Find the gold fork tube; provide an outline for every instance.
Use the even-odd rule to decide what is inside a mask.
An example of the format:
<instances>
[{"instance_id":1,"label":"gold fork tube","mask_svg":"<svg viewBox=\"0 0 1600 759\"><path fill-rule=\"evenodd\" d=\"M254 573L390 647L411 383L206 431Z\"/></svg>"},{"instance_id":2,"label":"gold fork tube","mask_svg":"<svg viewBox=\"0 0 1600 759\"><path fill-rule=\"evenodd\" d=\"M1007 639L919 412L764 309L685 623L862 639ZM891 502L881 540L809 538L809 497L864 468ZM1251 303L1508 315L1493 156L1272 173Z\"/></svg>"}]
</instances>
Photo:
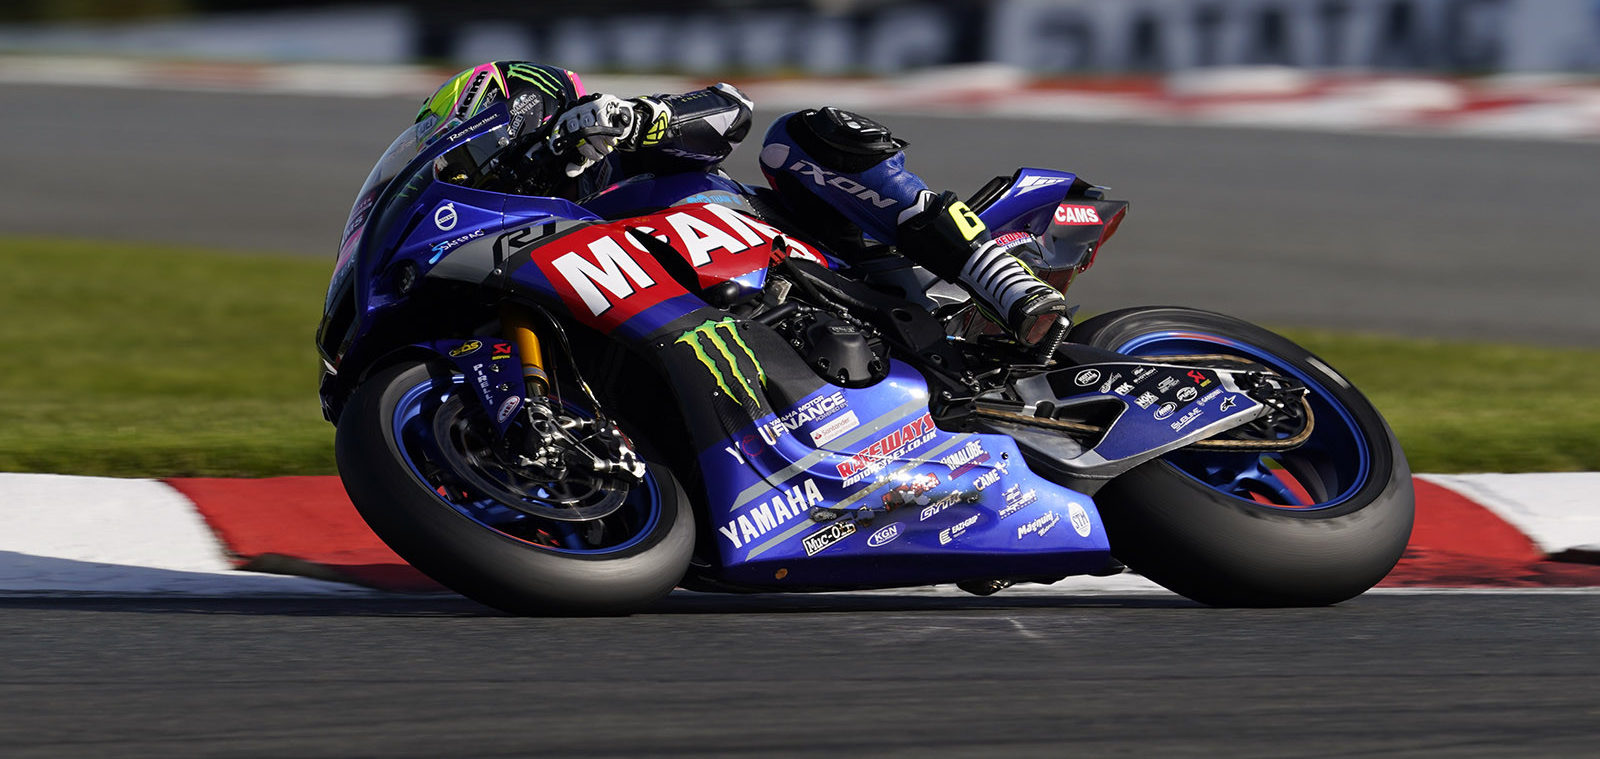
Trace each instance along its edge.
<instances>
[{"instance_id":1,"label":"gold fork tube","mask_svg":"<svg viewBox=\"0 0 1600 759\"><path fill-rule=\"evenodd\" d=\"M549 378L544 368L544 358L540 339L531 326L523 310L508 305L501 308L502 325L521 353L522 372L528 388L528 397L540 397L545 395L549 388Z\"/></svg>"}]
</instances>

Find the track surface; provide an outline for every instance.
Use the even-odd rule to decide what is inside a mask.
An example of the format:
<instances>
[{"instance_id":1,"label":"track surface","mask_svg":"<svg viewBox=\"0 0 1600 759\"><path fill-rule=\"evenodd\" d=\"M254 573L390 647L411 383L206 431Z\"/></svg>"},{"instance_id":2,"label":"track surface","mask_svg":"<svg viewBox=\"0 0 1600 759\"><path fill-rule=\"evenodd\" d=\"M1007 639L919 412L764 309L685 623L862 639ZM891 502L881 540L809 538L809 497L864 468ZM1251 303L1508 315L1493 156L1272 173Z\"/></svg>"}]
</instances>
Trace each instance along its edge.
<instances>
[{"instance_id":1,"label":"track surface","mask_svg":"<svg viewBox=\"0 0 1600 759\"><path fill-rule=\"evenodd\" d=\"M0 741L8 757L107 756L529 756L533 755L962 756L1591 756L1599 695L1593 682L1600 595L1370 595L1338 607L1307 610L1211 610L1160 597L994 598L836 597L674 598L655 613L620 619L547 620L498 617L458 600L332 601L0 601Z\"/></svg>"},{"instance_id":2,"label":"track surface","mask_svg":"<svg viewBox=\"0 0 1600 759\"><path fill-rule=\"evenodd\" d=\"M1090 312L1137 304L1192 305L1274 324L1366 329L1393 333L1600 346L1600 287L1598 144L1036 122L998 123L990 119L884 116L912 144L911 161L932 183L968 192L1021 164L1071 168L1134 202L1129 222L1072 294ZM418 101L0 86L7 127L0 154L8 179L0 184L0 228L6 233L167 242L331 256L353 196L377 156L414 114ZM757 135L727 165L741 180L758 181L754 144L774 113L759 114Z\"/></svg>"}]
</instances>

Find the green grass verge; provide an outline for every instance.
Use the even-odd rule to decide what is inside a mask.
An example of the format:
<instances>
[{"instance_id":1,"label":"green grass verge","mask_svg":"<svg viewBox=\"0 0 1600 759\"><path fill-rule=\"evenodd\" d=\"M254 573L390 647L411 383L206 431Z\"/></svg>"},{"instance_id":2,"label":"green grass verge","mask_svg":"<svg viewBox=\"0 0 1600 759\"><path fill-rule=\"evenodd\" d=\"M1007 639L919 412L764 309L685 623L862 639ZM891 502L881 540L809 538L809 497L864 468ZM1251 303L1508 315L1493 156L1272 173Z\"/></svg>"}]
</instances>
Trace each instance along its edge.
<instances>
[{"instance_id":1,"label":"green grass verge","mask_svg":"<svg viewBox=\"0 0 1600 759\"><path fill-rule=\"evenodd\" d=\"M313 339L331 261L224 254L130 245L36 240L0 241L0 346L8 367L0 376L0 470L127 476L259 476L333 473L332 428L321 419L316 394L317 365ZM1600 470L1600 351L1466 344L1288 329L1285 333L1320 355L1365 391L1394 426L1416 472Z\"/></svg>"}]
</instances>

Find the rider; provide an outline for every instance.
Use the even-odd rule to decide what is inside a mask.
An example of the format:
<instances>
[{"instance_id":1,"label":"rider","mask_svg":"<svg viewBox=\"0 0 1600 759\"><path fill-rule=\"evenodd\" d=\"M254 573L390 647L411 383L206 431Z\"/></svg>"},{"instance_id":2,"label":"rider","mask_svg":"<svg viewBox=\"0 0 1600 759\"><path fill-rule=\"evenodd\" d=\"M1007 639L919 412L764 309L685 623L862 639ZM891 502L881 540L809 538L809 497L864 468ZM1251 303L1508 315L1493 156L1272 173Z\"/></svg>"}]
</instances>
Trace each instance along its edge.
<instances>
[{"instance_id":1,"label":"rider","mask_svg":"<svg viewBox=\"0 0 1600 759\"><path fill-rule=\"evenodd\" d=\"M894 138L885 126L848 111L827 107L780 115L766 134L760 158L764 174L787 205L831 236L862 234L898 249L943 279L960 283L1023 343L1035 344L1066 312L1062 294L1038 278L991 235L981 220L952 192L935 192L904 166L906 141ZM714 170L749 133L754 104L737 89L725 83L683 94L621 98L607 94L586 94L577 74L557 67L523 62L494 62L461 72L430 97L417 118L461 123L504 96L511 112L507 141L544 130L549 147L572 154L564 173L574 181L568 192L579 197L628 175Z\"/></svg>"}]
</instances>

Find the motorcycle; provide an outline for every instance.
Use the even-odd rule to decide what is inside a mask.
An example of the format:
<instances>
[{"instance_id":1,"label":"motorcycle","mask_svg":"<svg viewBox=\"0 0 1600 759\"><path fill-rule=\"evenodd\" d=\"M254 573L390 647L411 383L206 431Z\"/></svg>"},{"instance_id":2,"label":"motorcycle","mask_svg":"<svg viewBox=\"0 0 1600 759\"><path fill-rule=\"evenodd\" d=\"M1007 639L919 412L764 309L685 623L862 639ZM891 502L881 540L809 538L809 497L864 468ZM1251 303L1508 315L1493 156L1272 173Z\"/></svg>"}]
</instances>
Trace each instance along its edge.
<instances>
[{"instance_id":1,"label":"motorcycle","mask_svg":"<svg viewBox=\"0 0 1600 759\"><path fill-rule=\"evenodd\" d=\"M505 106L430 140L420 126L401 135L375 167L352 210L318 330L323 415L336 424L336 461L349 497L376 534L409 562L453 591L515 614L623 614L646 607L676 588L729 592L830 591L952 583L973 593L1132 569L1193 601L1226 607L1335 604L1367 591L1396 564L1409 538L1414 502L1406 459L1382 416L1341 373L1288 339L1229 316L1177 307L1122 308L1052 332L1032 347L1007 338L964 293L884 245L822 242L772 194L715 172L632 177L575 202L556 197L561 151L507 139ZM1069 172L1024 167L983 187L963 205L1061 291L1090 268L1129 207Z\"/></svg>"}]
</instances>

